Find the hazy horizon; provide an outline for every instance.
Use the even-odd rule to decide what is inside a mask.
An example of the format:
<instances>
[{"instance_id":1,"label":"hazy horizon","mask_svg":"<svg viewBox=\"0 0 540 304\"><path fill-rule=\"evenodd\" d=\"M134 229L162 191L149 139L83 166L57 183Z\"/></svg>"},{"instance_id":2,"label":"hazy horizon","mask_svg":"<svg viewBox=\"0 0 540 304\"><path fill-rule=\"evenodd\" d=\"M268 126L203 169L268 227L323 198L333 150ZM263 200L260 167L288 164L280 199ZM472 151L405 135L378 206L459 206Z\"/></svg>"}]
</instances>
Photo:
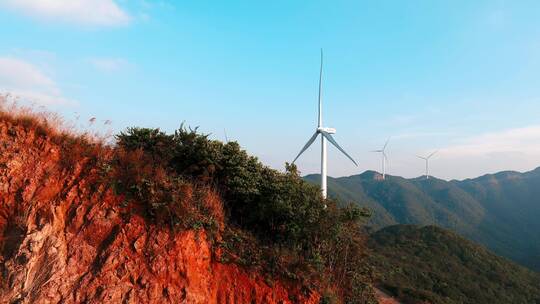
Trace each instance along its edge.
<instances>
[{"instance_id":1,"label":"hazy horizon","mask_svg":"<svg viewBox=\"0 0 540 304\"><path fill-rule=\"evenodd\" d=\"M506 170L529 171L540 165L540 58L540 21L537 17L540 3L533 1L460 1L437 3L431 1L387 2L312 1L308 3L282 1L260 4L244 1L222 3L157 1L78 0L76 5L57 6L51 2L0 0L1 33L4 42L0 46L0 92L9 92L59 113L70 122L79 116L78 128L112 129L115 133L130 126L160 127L170 133L183 122L224 141L226 134L265 163L281 171L296 155L316 128L319 49L325 50L324 101L325 124L337 129L336 139L360 164L356 168L333 147L329 148L329 176L348 176L371 170L380 171L380 155L368 151L380 148L390 135L388 174L409 177L422 176L425 164L414 155L440 151L430 162L431 175L445 179L465 179ZM296 162L302 174L318 173L319 169L319 145L315 145ZM95 116L98 123L90 127L86 121ZM111 120L112 124L103 125L104 120Z\"/></svg>"},{"instance_id":2,"label":"hazy horizon","mask_svg":"<svg viewBox=\"0 0 540 304\"><path fill-rule=\"evenodd\" d=\"M436 176L430 174L430 178L440 179L441 180L450 181L454 180L461 181L471 179L476 179L486 175L492 175L505 172L516 172L522 174L530 172L540 168L540 166L536 166L538 167L532 169L523 171L511 170L505 170L493 172L487 172L481 175L473 176L457 179L447 179ZM338 178L355 176L364 174L368 172L374 172L380 174L382 173L374 169L367 169L363 171L356 174L339 176L333 176L329 175L328 178ZM402 176L398 174L386 174L386 176L393 177L399 177L407 179L414 179L421 178L425 177L425 174L421 174L417 176L408 177ZM302 176L305 177L313 175L316 176L320 176L320 173L314 172L315 173L303 174L302 172Z\"/></svg>"}]
</instances>

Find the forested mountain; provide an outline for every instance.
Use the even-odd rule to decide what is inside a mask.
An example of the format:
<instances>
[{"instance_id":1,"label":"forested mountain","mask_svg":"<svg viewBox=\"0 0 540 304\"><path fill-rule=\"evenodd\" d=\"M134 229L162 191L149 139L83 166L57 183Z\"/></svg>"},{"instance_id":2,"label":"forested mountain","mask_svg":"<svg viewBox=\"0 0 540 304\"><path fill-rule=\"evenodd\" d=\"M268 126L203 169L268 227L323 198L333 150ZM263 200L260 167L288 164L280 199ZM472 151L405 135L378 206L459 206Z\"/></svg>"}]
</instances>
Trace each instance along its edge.
<instances>
[{"instance_id":1,"label":"forested mountain","mask_svg":"<svg viewBox=\"0 0 540 304\"><path fill-rule=\"evenodd\" d=\"M359 175L337 178L329 178L328 183L330 196L338 199L343 202L353 202L371 209L372 215L369 224L373 229L379 229L388 225L401 224L435 225L450 229L469 239L484 245L496 253L509 258L536 271L540 271L540 196L540 168L529 172L521 173L508 171L460 181L446 181L432 177L408 179L396 176L388 176L383 180L378 172L367 171ZM319 181L319 175L309 175L304 178L314 183Z\"/></svg>"},{"instance_id":2,"label":"forested mountain","mask_svg":"<svg viewBox=\"0 0 540 304\"><path fill-rule=\"evenodd\" d=\"M420 227L411 225L396 225L384 228L371 235L368 244L370 250L369 261L375 270L375 276L381 287L398 298L404 303L461 304L489 303L494 304L531 304L540 303L540 275L501 257L451 232L435 226Z\"/></svg>"}]
</instances>

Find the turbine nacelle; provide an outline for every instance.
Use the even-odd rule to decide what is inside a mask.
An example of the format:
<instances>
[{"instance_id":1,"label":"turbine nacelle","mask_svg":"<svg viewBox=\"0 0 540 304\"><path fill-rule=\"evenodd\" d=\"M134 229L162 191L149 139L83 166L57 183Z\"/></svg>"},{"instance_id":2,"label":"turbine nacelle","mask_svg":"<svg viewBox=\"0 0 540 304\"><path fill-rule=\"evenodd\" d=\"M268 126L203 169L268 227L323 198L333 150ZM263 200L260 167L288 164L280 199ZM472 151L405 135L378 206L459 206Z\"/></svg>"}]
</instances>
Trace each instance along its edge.
<instances>
[{"instance_id":1,"label":"turbine nacelle","mask_svg":"<svg viewBox=\"0 0 540 304\"><path fill-rule=\"evenodd\" d=\"M336 133L336 129L334 128L321 127L317 128L316 132L319 133L335 134Z\"/></svg>"}]
</instances>

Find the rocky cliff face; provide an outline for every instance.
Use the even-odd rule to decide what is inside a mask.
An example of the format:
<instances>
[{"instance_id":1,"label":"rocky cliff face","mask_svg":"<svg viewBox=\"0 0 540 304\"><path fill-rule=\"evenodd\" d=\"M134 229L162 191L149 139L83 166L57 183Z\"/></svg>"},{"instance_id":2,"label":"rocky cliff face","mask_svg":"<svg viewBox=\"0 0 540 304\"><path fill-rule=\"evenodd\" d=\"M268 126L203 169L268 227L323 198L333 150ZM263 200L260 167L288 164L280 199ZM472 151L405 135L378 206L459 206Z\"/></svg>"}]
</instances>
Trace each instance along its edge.
<instances>
[{"instance_id":1,"label":"rocky cliff face","mask_svg":"<svg viewBox=\"0 0 540 304\"><path fill-rule=\"evenodd\" d=\"M319 303L318 294L284 282L265 280L262 275L236 265L219 263L204 230L189 230L176 233L167 228L152 225L136 212L128 210L123 197L114 193L108 185L100 181L100 159L107 158L111 151L100 145L78 145L75 139L57 134L28 119L15 118L9 115L0 115L0 303ZM205 200L220 200L216 193L208 192Z\"/></svg>"}]
</instances>

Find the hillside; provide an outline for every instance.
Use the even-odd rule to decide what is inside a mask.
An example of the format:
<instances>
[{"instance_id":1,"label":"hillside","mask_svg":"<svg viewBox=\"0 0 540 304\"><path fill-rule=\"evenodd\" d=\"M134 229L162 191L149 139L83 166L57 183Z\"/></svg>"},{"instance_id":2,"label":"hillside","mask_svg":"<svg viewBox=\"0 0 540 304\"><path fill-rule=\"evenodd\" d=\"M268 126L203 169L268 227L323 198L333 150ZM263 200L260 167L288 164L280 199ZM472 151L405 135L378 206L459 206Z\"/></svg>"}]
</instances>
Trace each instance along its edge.
<instances>
[{"instance_id":1,"label":"hillside","mask_svg":"<svg viewBox=\"0 0 540 304\"><path fill-rule=\"evenodd\" d=\"M329 195L343 202L354 202L372 210L373 215L369 223L375 230L389 225L402 224L437 225L454 231L469 239L484 245L496 253L509 258L536 271L540 271L540 221L536 220L540 217L540 168L527 173L505 172L462 181L446 181L435 178L427 179L423 178L407 179L395 176L389 176L383 181L378 173L371 171L358 175L329 179ZM319 175L309 175L304 178L313 183L317 183Z\"/></svg>"},{"instance_id":2,"label":"hillside","mask_svg":"<svg viewBox=\"0 0 540 304\"><path fill-rule=\"evenodd\" d=\"M447 230L433 226L420 227L409 225L398 225L385 228L371 235L368 243L371 250L370 263L375 267L377 280L388 291L399 297L403 303L464 304L488 303L493 304L529 304L540 303L540 275L495 255L487 250Z\"/></svg>"},{"instance_id":3,"label":"hillside","mask_svg":"<svg viewBox=\"0 0 540 304\"><path fill-rule=\"evenodd\" d=\"M484 283L473 290L463 284L453 285L452 292L473 299L488 299L495 294L490 286L505 286L500 299L524 299L515 294L516 289L523 289L523 297L536 294L536 276L446 232L436 236L422 233L419 239L407 229L388 228L369 237L365 232L366 210L332 200L323 200L319 189L301 179L295 166L288 165L285 174L268 168L233 142L224 144L183 126L173 134L165 134L157 129L131 128L117 135L115 143L105 144L87 134L78 135L54 125L47 115L3 111L0 106L0 303L270 303L377 303L397 303L384 293L394 292L403 299L428 296L435 301L442 293L425 284L425 275L438 282L451 279L436 271L431 275L426 268L421 274L413 272L422 268L408 258L399 260L403 244L396 250L392 249L391 237L378 238L391 230L394 240L405 240L411 247L402 253L418 254L426 265L439 265L447 253L449 262L458 250L480 252L479 258L452 262L453 269L469 268L468 278ZM468 203L452 208L442 204L425 207L433 193L447 186L446 182L433 179L422 189L423 182L392 178L390 190L386 190L373 174L342 184L332 178L330 186L352 197L359 194L372 206L381 210L401 208L400 202L422 197L425 201L403 207L400 213L374 217L373 222L428 219L457 223L466 227L477 217L485 217L482 204L477 210ZM452 181L452 190L445 198L448 205L459 205L469 193ZM364 178L371 179L360 192L353 186ZM374 275L385 290L377 291L372 288ZM409 269L396 277L395 268ZM449 252L437 252L439 247L451 248Z\"/></svg>"},{"instance_id":4,"label":"hillside","mask_svg":"<svg viewBox=\"0 0 540 304\"><path fill-rule=\"evenodd\" d=\"M358 233L363 216L362 210L354 207L339 209L332 200L323 202L318 189L302 181L292 166L286 174L265 167L234 143L223 144L189 129L181 128L171 136L154 129L132 128L118 135L115 145L106 145L87 135L72 134L51 124L47 116L3 111L0 106L0 303L317 303L321 300L335 299L334 303L376 303L365 267L365 236Z\"/></svg>"}]
</instances>

